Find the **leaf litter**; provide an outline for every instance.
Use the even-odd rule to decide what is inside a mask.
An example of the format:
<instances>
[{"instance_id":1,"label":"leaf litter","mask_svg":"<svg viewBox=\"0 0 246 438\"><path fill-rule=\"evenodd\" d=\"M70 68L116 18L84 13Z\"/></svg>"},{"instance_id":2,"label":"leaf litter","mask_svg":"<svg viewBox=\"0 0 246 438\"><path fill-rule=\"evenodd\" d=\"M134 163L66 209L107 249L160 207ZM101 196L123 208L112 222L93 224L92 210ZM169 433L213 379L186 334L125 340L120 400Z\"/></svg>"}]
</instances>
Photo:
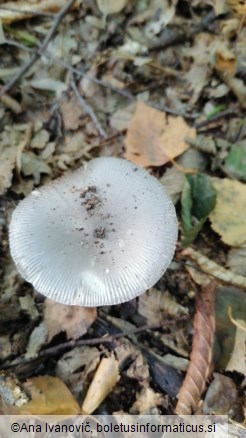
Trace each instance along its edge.
<instances>
[{"instance_id":1,"label":"leaf litter","mask_svg":"<svg viewBox=\"0 0 246 438\"><path fill-rule=\"evenodd\" d=\"M102 405L105 412L150 413L173 412L179 394L186 393L185 410L196 411L203 403L203 411L222 412L230 415L232 420L245 417L245 408L241 400L246 387L242 377L245 313L245 207L245 113L246 89L244 83L246 26L240 21L245 11L239 1L207 2L200 0L185 1L109 2L76 2L64 16L59 15L67 2L50 0L41 2L7 2L0 6L1 27L0 174L0 233L1 327L0 338L2 371L1 380L1 405L8 414L19 408L35 414L65 413L92 412ZM177 259L153 289L132 302L106 309L61 308L59 304L50 305L18 276L9 255L7 231L12 209L34 188L77 168L91 158L104 155L125 157L148 168L163 184L175 202L182 230L177 246ZM199 337L206 331L198 326L204 310L193 308L201 289L205 290L214 275L217 283L214 289L217 331L223 339L235 338L234 348L227 351L227 344L218 352L211 340L208 355L216 371L210 385L207 380L208 368L201 370ZM189 360L187 375L195 378L197 369L201 371L200 391L196 394L186 379L182 390L181 385ZM192 319L197 330L192 349L190 334ZM54 30L45 49L40 49L45 38L55 24ZM236 409L231 411L232 398L228 394L228 384L232 389ZM179 261L191 264L195 262L202 273L190 266L184 267ZM29 63L38 50L42 50L34 63ZM238 294L243 312L235 304ZM180 410L182 399L180 395L176 411ZM222 302L221 287L227 299ZM232 313L228 320L228 309L231 305ZM213 347L216 359L211 360ZM95 385L99 392L95 400ZM25 64L26 71L19 74ZM221 315L217 309L219 299Z\"/></svg>"}]
</instances>

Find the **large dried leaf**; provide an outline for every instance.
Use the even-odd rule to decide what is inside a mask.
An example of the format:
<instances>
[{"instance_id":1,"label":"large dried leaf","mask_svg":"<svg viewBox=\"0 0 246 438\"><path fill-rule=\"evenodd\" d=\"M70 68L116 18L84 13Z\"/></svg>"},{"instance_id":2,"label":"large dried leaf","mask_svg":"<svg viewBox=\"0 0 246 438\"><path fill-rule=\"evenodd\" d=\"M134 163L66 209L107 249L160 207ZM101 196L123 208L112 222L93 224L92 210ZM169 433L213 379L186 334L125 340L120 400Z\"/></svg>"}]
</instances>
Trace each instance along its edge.
<instances>
[{"instance_id":1,"label":"large dried leaf","mask_svg":"<svg viewBox=\"0 0 246 438\"><path fill-rule=\"evenodd\" d=\"M222 241L231 246L238 246L246 241L246 217L245 213L246 209L246 188L245 184L226 178L222 179L218 178L212 178L212 182L217 194L217 200L215 208L209 215L209 217L213 230L217 232L221 237Z\"/></svg>"},{"instance_id":2,"label":"large dried leaf","mask_svg":"<svg viewBox=\"0 0 246 438\"><path fill-rule=\"evenodd\" d=\"M181 415L188 415L195 411L202 394L205 388L206 382L208 377L211 372L211 367L213 359L213 342L215 326L214 304L215 284L211 282L210 284L204 287L201 294L196 296L196 312L193 325L194 325L194 332L192 344L192 350L190 358L190 362L185 379L178 395L178 402L175 411L176 414Z\"/></svg>"},{"instance_id":3,"label":"large dried leaf","mask_svg":"<svg viewBox=\"0 0 246 438\"><path fill-rule=\"evenodd\" d=\"M31 398L30 402L22 406L19 411L20 414L39 415L77 415L80 411L79 406L69 390L61 380L55 377L47 376L40 376L29 379L24 385L24 388L31 394Z\"/></svg>"},{"instance_id":4,"label":"large dried leaf","mask_svg":"<svg viewBox=\"0 0 246 438\"><path fill-rule=\"evenodd\" d=\"M55 302L46 298L44 313L44 317L46 324L48 328L48 340L50 341L54 336L62 331L66 332L68 339L76 339L85 334L90 326L96 318L97 313L95 308L87 308L80 306L70 306Z\"/></svg>"},{"instance_id":5,"label":"large dried leaf","mask_svg":"<svg viewBox=\"0 0 246 438\"><path fill-rule=\"evenodd\" d=\"M137 104L135 113L129 126L125 142L126 148L126 158L134 162L143 166L161 166L182 153L190 147L184 141L185 136L195 137L195 130L187 125L182 117L176 117L168 116L164 113L151 107L140 100Z\"/></svg>"}]
</instances>

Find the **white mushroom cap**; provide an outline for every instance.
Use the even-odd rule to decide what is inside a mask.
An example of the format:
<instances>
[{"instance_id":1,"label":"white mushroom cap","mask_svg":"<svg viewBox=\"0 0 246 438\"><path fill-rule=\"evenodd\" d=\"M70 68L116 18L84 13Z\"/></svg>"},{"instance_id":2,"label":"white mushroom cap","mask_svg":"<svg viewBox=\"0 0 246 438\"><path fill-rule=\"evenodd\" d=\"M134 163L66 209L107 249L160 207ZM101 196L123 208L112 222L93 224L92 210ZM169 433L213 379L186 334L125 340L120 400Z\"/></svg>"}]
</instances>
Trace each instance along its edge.
<instances>
[{"instance_id":1,"label":"white mushroom cap","mask_svg":"<svg viewBox=\"0 0 246 438\"><path fill-rule=\"evenodd\" d=\"M177 220L174 206L157 179L149 174L146 170L126 160L112 157L95 158L78 170L34 191L25 199L21 201L13 213L9 232L10 248L13 259L21 275L39 292L53 300L70 305L95 306L116 304L130 300L152 287L164 273L172 259L177 238Z\"/></svg>"}]
</instances>

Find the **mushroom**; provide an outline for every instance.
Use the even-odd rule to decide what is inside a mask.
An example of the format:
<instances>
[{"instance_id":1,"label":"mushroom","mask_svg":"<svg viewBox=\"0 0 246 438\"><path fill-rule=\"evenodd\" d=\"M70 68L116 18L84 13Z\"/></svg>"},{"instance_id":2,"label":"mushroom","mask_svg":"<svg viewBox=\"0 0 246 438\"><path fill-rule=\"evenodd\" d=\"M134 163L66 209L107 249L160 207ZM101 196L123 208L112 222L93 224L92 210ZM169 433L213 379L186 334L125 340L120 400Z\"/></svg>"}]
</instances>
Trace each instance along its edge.
<instances>
[{"instance_id":1,"label":"mushroom","mask_svg":"<svg viewBox=\"0 0 246 438\"><path fill-rule=\"evenodd\" d=\"M100 157L92 160L76 171L55 180L47 185L35 190L17 206L13 213L9 230L9 236L11 255L22 277L33 285L38 292L55 301L69 305L94 306L118 304L130 300L144 292L155 284L163 274L170 263L174 253L177 236L177 220L174 206L159 181L144 169L126 160L112 157Z\"/></svg>"}]
</instances>

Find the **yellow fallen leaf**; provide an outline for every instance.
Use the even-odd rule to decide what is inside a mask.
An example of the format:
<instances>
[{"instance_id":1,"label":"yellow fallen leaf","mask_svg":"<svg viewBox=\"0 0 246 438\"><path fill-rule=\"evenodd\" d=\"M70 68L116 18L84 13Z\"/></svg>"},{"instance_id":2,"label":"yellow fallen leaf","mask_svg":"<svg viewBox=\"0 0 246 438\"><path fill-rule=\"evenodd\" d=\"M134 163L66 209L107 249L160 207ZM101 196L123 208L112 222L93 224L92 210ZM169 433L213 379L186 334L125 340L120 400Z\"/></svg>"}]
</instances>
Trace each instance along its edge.
<instances>
[{"instance_id":1,"label":"yellow fallen leaf","mask_svg":"<svg viewBox=\"0 0 246 438\"><path fill-rule=\"evenodd\" d=\"M126 148L126 158L142 166L160 166L183 153L190 146L183 141L185 136L195 137L195 130L187 125L182 117L167 116L164 112L155 109L140 100L137 104L135 113L129 126L125 142Z\"/></svg>"},{"instance_id":2,"label":"yellow fallen leaf","mask_svg":"<svg viewBox=\"0 0 246 438\"><path fill-rule=\"evenodd\" d=\"M238 181L226 178L222 179L218 178L212 178L212 182L217 194L217 199L215 209L210 213L209 218L211 222L212 229L218 233L221 237L222 241L231 246L238 246L246 241L246 217L245 213L246 209L246 185Z\"/></svg>"},{"instance_id":3,"label":"yellow fallen leaf","mask_svg":"<svg viewBox=\"0 0 246 438\"><path fill-rule=\"evenodd\" d=\"M29 379L24 385L24 389L28 391L31 395L31 401L19 408L19 414L38 415L74 415L79 414L80 408L77 402L65 384L59 378L48 376L40 376Z\"/></svg>"}]
</instances>

